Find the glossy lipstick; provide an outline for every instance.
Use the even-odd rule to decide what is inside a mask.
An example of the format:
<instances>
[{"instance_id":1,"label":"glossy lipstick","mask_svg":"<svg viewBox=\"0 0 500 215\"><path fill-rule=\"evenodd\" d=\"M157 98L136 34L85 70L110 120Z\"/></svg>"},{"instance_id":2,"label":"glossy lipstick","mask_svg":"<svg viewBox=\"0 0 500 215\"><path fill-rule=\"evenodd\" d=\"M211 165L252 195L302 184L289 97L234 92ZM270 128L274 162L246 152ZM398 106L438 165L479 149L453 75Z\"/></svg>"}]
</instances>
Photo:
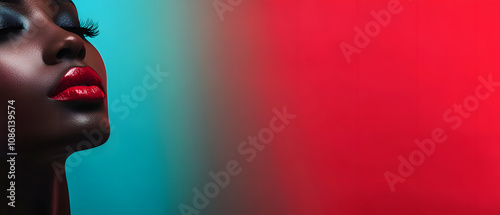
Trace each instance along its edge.
<instances>
[{"instance_id":1,"label":"glossy lipstick","mask_svg":"<svg viewBox=\"0 0 500 215\"><path fill-rule=\"evenodd\" d=\"M50 96L52 99L62 101L73 101L90 102L103 100L105 97L101 80L97 73L90 67L74 67L69 70L64 76Z\"/></svg>"}]
</instances>

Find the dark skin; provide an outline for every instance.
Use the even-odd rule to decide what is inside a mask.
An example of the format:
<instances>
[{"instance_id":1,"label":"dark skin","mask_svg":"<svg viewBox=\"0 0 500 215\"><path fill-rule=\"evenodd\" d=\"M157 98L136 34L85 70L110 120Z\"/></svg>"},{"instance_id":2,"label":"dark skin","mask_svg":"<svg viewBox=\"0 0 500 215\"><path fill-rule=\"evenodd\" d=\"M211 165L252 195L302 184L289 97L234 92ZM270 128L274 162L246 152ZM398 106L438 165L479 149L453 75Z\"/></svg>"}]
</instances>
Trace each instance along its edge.
<instances>
[{"instance_id":1,"label":"dark skin","mask_svg":"<svg viewBox=\"0 0 500 215\"><path fill-rule=\"evenodd\" d=\"M16 143L16 190L15 209L7 205L10 200L3 197L0 203L0 214L70 215L70 211L68 190L64 166L66 159L74 152L103 144L109 138L109 128L107 99L89 102L73 101L58 101L50 98L50 94L70 68L89 66L95 70L102 81L104 93L106 94L106 73L103 61L97 50L83 36L64 27L80 25L75 5L69 0L0 0L0 23L15 20L25 26L20 30L8 30L9 34L0 35L0 111L0 146L1 196L8 196L9 181L5 175L9 172L7 138L7 101L15 99ZM84 134L95 130L92 145L81 145L81 141L90 139Z\"/></svg>"}]
</instances>

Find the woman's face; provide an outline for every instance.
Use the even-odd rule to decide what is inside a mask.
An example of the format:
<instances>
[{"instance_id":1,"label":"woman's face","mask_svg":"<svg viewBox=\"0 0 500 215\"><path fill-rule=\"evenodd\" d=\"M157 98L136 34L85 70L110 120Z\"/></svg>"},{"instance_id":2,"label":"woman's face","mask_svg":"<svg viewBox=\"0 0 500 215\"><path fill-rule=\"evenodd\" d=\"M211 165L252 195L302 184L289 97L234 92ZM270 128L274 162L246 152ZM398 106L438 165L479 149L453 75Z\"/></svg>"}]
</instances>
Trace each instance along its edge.
<instances>
[{"instance_id":1,"label":"woman's face","mask_svg":"<svg viewBox=\"0 0 500 215\"><path fill-rule=\"evenodd\" d=\"M86 141L94 146L104 143L109 136L109 128L106 93L106 73L103 61L97 50L83 37L94 34L93 29L80 25L76 8L70 0L0 0L0 109L7 110L8 100L15 100L17 150L36 151L47 149L60 149ZM82 149L89 148L87 143Z\"/></svg>"}]
</instances>

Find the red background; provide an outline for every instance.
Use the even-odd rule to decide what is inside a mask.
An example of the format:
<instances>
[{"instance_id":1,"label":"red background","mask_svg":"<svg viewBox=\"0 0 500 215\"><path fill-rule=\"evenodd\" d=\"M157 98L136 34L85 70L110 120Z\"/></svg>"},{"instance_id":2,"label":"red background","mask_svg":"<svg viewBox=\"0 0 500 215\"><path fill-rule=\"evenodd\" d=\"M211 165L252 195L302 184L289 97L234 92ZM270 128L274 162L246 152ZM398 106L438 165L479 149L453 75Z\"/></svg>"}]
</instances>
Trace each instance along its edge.
<instances>
[{"instance_id":1,"label":"red background","mask_svg":"<svg viewBox=\"0 0 500 215\"><path fill-rule=\"evenodd\" d=\"M443 119L444 112L473 94L479 83L478 77L492 75L493 80L500 81L500 1L417 1L401 0L403 12L392 16L391 22L358 54L353 54L351 63L347 62L340 48L341 41L354 45L355 27L364 28L367 22L374 20L369 11L387 9L388 0L329 1L323 0L287 1L247 1L226 14L223 24L218 24L217 30L223 36L219 43L219 62L226 70L216 72L233 83L226 88L251 91L241 97L240 105L259 101L260 105L251 106L262 116L262 126L272 115L272 108L288 106L290 112L298 115L296 120L280 134L261 158L245 170L246 186L253 197L249 197L250 210L257 214L500 214L500 112L500 91L492 93L455 131ZM400 156L406 157L417 148L413 140L429 138L435 128L445 129L448 139L436 148L404 183L397 183L392 193L383 175L387 170L397 174Z\"/></svg>"}]
</instances>

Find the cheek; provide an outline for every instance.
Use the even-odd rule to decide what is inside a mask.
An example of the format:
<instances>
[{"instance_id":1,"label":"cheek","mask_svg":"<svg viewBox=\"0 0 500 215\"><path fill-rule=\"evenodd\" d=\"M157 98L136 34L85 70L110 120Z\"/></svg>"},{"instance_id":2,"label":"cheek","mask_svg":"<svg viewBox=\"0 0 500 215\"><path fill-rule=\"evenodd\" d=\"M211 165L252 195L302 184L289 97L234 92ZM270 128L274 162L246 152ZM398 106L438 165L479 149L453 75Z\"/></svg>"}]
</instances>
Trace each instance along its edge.
<instances>
[{"instance_id":1,"label":"cheek","mask_svg":"<svg viewBox=\"0 0 500 215\"><path fill-rule=\"evenodd\" d=\"M3 44L0 50L0 87L2 96L15 97L19 99L23 98L35 101L46 97L58 78L59 74L51 70L48 70L41 56L41 50L32 44L20 39L21 42L15 46Z\"/></svg>"},{"instance_id":2,"label":"cheek","mask_svg":"<svg viewBox=\"0 0 500 215\"><path fill-rule=\"evenodd\" d=\"M40 68L39 64L33 61L31 57L25 55L22 59L21 56L15 56L3 55L0 59L0 72L1 76L0 81L0 93L3 100L4 97L19 98L23 98L32 100L36 100L47 96L54 82L54 79L57 79L57 74L47 72Z\"/></svg>"}]
</instances>

